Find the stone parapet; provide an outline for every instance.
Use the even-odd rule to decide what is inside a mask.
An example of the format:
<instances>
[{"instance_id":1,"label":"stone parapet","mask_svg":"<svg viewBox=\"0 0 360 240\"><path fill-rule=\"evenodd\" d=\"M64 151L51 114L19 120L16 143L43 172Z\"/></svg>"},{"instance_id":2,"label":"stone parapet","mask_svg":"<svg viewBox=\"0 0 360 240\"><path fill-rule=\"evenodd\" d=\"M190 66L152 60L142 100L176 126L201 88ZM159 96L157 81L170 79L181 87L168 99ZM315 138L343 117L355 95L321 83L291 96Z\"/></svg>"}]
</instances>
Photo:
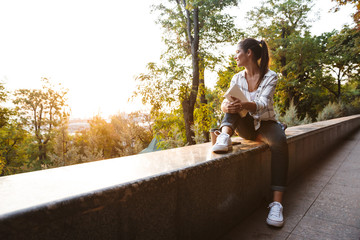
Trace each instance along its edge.
<instances>
[{"instance_id":1,"label":"stone parapet","mask_svg":"<svg viewBox=\"0 0 360 240\"><path fill-rule=\"evenodd\" d=\"M58 168L14 175L0 178L0 239L7 239L216 239L224 234L258 207L264 198L268 197L270 192L270 152L267 145L257 142L247 141L237 137L233 141L243 143L235 145L233 150L226 154L215 154L211 152L211 144L208 143L161 151ZM285 131L288 138L290 159L289 172L289 180L293 179L315 161L321 158L344 138L360 128L360 114L342 118L289 128Z\"/></svg>"}]
</instances>

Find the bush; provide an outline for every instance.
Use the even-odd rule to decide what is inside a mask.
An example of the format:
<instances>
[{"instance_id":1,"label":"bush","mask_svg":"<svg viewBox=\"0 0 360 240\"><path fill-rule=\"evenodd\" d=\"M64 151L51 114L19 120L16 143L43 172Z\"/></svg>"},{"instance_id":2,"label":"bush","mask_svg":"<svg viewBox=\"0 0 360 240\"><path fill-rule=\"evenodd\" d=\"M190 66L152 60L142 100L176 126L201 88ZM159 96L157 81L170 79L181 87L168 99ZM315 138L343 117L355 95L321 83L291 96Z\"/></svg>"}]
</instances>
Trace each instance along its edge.
<instances>
[{"instance_id":1,"label":"bush","mask_svg":"<svg viewBox=\"0 0 360 240\"><path fill-rule=\"evenodd\" d=\"M330 119L337 118L341 116L342 116L342 109L340 104L334 102L329 102L329 104L320 112L319 113L317 118L315 119L318 121L322 121Z\"/></svg>"},{"instance_id":2,"label":"bush","mask_svg":"<svg viewBox=\"0 0 360 240\"><path fill-rule=\"evenodd\" d=\"M284 116L279 118L280 121L286 124L287 124L288 127L299 125L302 123L298 117L297 115L297 111L296 107L293 102L293 100L292 100L289 107L286 111Z\"/></svg>"},{"instance_id":3,"label":"bush","mask_svg":"<svg viewBox=\"0 0 360 240\"><path fill-rule=\"evenodd\" d=\"M360 97L358 97L354 99L354 100L347 104L343 104L342 106L342 110L343 114L347 116L348 115L360 114Z\"/></svg>"},{"instance_id":4,"label":"bush","mask_svg":"<svg viewBox=\"0 0 360 240\"><path fill-rule=\"evenodd\" d=\"M304 124L309 124L313 122L311 117L310 117L308 113L306 113L305 117L301 122L302 126Z\"/></svg>"}]
</instances>

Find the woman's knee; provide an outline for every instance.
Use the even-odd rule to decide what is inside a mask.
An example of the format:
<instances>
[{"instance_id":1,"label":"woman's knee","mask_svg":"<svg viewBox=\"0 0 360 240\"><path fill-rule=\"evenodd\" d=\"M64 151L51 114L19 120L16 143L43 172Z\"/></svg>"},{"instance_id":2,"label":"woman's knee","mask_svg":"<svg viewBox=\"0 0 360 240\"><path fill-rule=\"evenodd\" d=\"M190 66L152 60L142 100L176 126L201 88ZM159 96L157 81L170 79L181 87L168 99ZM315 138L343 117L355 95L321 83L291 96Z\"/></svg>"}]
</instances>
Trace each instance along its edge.
<instances>
[{"instance_id":1,"label":"woman's knee","mask_svg":"<svg viewBox=\"0 0 360 240\"><path fill-rule=\"evenodd\" d=\"M223 127L228 127L232 129L232 132L235 128L236 124L238 120L239 115L238 114L234 114L226 113L223 119L222 120L220 127L220 131Z\"/></svg>"},{"instance_id":2,"label":"woman's knee","mask_svg":"<svg viewBox=\"0 0 360 240\"><path fill-rule=\"evenodd\" d=\"M237 135L247 140L254 140L252 141L256 140L256 135L255 131L249 131L249 129L243 129L239 127L237 127L235 131Z\"/></svg>"},{"instance_id":3,"label":"woman's knee","mask_svg":"<svg viewBox=\"0 0 360 240\"><path fill-rule=\"evenodd\" d=\"M260 133L263 137L266 143L270 145L271 146L287 146L287 138L283 130L274 122L275 123L271 123L273 122L269 123L260 130Z\"/></svg>"}]
</instances>

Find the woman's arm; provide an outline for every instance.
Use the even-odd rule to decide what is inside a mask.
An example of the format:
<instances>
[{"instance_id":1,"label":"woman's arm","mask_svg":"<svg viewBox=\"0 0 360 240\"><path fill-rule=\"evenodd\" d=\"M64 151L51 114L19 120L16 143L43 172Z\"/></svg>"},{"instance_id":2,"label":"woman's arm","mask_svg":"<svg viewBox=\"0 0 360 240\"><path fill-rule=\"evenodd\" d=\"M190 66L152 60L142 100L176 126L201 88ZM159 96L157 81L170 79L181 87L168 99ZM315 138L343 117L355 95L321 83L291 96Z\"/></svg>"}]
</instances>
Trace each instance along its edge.
<instances>
[{"instance_id":1,"label":"woman's arm","mask_svg":"<svg viewBox=\"0 0 360 240\"><path fill-rule=\"evenodd\" d=\"M268 108L269 104L272 104L273 95L274 95L277 83L278 77L279 76L275 75L271 77L271 78L268 82L264 83L265 85L262 90L261 93L260 97L253 102L256 104L256 111L260 111L264 109Z\"/></svg>"},{"instance_id":2,"label":"woman's arm","mask_svg":"<svg viewBox=\"0 0 360 240\"><path fill-rule=\"evenodd\" d=\"M254 113L252 112L256 112L257 108L257 106L255 102L243 102L241 103L243 108L244 109L249 110L247 111Z\"/></svg>"}]
</instances>

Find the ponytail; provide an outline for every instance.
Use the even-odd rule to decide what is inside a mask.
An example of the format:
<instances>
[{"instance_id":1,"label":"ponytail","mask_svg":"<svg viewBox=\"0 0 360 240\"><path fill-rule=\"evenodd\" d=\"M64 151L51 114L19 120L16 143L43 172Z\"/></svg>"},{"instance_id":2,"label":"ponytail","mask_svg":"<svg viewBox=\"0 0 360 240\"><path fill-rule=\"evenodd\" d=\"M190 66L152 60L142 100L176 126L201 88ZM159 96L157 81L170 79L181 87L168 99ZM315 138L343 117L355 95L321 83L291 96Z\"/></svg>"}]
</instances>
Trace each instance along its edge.
<instances>
[{"instance_id":1,"label":"ponytail","mask_svg":"<svg viewBox=\"0 0 360 240\"><path fill-rule=\"evenodd\" d=\"M256 89L258 87L263 79L269 68L269 60L270 62L269 56L268 47L265 41L264 40L258 41L252 38L249 38L242 40L239 44L242 49L246 52L250 49L251 49L254 55L254 59L257 63L260 58L260 65L259 63L260 72L260 76L256 85Z\"/></svg>"},{"instance_id":2,"label":"ponytail","mask_svg":"<svg viewBox=\"0 0 360 240\"><path fill-rule=\"evenodd\" d=\"M269 68L269 58L268 47L265 41L263 40L260 41L261 48L261 52L260 69L260 77L257 84L257 88L259 86L264 76L267 72Z\"/></svg>"}]
</instances>

